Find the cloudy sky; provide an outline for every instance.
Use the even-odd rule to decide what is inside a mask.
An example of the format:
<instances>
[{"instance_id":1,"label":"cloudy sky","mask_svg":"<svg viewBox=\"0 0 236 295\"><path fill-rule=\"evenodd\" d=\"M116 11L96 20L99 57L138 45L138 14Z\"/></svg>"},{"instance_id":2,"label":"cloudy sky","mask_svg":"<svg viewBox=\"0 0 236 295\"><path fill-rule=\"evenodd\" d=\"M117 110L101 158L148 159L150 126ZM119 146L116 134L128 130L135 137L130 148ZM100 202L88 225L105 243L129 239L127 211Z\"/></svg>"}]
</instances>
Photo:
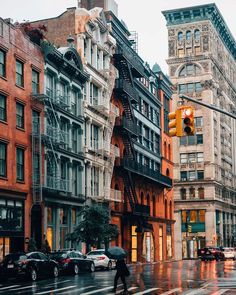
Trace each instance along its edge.
<instances>
[{"instance_id":1,"label":"cloudy sky","mask_svg":"<svg viewBox=\"0 0 236 295\"><path fill-rule=\"evenodd\" d=\"M218 7L234 37L236 40L236 17L235 19L236 4L236 0L208 0L152 0L116 0L119 6L119 18L124 20L130 30L137 31L139 40L139 53L143 59L147 61L151 66L156 62L160 64L164 72L167 72L167 66L165 61L167 57L167 32L165 20L161 12L161 11L170 9L190 6L210 3L214 1ZM30 20L49 18L61 14L66 8L76 6L77 4L77 0L11 0L4 1L2 0L0 12L0 16L3 18L11 18L15 21Z\"/></svg>"}]
</instances>

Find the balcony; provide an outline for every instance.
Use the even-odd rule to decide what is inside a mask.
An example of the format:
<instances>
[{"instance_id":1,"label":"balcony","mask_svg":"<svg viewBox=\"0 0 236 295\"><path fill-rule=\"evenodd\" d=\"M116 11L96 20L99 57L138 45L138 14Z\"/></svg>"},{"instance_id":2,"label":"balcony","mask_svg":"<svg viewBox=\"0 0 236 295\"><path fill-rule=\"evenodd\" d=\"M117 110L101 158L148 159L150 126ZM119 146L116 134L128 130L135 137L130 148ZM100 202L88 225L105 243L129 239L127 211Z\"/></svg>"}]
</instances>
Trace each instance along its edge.
<instances>
[{"instance_id":1,"label":"balcony","mask_svg":"<svg viewBox=\"0 0 236 295\"><path fill-rule=\"evenodd\" d=\"M42 186L47 189L59 191L69 193L71 193L72 184L71 180L59 178L59 177L50 176L46 176L45 179L45 184Z\"/></svg>"},{"instance_id":2,"label":"balcony","mask_svg":"<svg viewBox=\"0 0 236 295\"><path fill-rule=\"evenodd\" d=\"M135 78L136 77L141 77L145 76L145 71L144 67L141 62L141 60L138 56L135 51L133 51L127 46L120 43L119 44L116 49L116 54L115 52L114 56L116 59L117 66L119 67L122 65L121 60L124 59L130 64L132 72Z\"/></svg>"},{"instance_id":3,"label":"balcony","mask_svg":"<svg viewBox=\"0 0 236 295\"><path fill-rule=\"evenodd\" d=\"M120 166L121 166L126 169L141 176L148 178L162 185L162 186L171 188L172 186L172 180L168 177L163 175L158 171L156 171L148 167L141 164L136 161L125 158L124 158L120 160Z\"/></svg>"},{"instance_id":4,"label":"balcony","mask_svg":"<svg viewBox=\"0 0 236 295\"><path fill-rule=\"evenodd\" d=\"M110 104L108 99L103 97L90 97L90 105L89 103L90 108L91 108L103 114L104 115L109 116L110 107L109 104Z\"/></svg>"},{"instance_id":5,"label":"balcony","mask_svg":"<svg viewBox=\"0 0 236 295\"><path fill-rule=\"evenodd\" d=\"M60 91L53 91L52 89L48 88L46 88L46 95L48 98L50 102L55 104L59 107L65 109L69 109L69 103L70 97L64 93L63 93Z\"/></svg>"},{"instance_id":6,"label":"balcony","mask_svg":"<svg viewBox=\"0 0 236 295\"><path fill-rule=\"evenodd\" d=\"M144 216L149 217L150 215L150 206L146 205L139 204L135 204L134 211L132 212L136 215L140 216Z\"/></svg>"},{"instance_id":7,"label":"balcony","mask_svg":"<svg viewBox=\"0 0 236 295\"><path fill-rule=\"evenodd\" d=\"M109 193L107 194L105 194L105 200L118 202L122 202L122 198L121 191L113 189L109 189Z\"/></svg>"},{"instance_id":8,"label":"balcony","mask_svg":"<svg viewBox=\"0 0 236 295\"><path fill-rule=\"evenodd\" d=\"M128 120L124 117L117 117L115 123L115 127L118 127L123 128L128 131L132 133L133 135L138 136L139 132L138 134L138 126L133 122L129 120Z\"/></svg>"},{"instance_id":9,"label":"balcony","mask_svg":"<svg viewBox=\"0 0 236 295\"><path fill-rule=\"evenodd\" d=\"M115 91L119 93L120 94L124 94L129 96L131 100L131 101L136 102L138 101L138 98L137 93L134 87L132 87L132 85L125 80L123 79L116 79L115 84Z\"/></svg>"},{"instance_id":10,"label":"balcony","mask_svg":"<svg viewBox=\"0 0 236 295\"><path fill-rule=\"evenodd\" d=\"M44 138L47 140L49 140L56 144L62 144L66 146L69 144L69 132L61 130L60 128L52 126L48 124L45 127Z\"/></svg>"}]
</instances>

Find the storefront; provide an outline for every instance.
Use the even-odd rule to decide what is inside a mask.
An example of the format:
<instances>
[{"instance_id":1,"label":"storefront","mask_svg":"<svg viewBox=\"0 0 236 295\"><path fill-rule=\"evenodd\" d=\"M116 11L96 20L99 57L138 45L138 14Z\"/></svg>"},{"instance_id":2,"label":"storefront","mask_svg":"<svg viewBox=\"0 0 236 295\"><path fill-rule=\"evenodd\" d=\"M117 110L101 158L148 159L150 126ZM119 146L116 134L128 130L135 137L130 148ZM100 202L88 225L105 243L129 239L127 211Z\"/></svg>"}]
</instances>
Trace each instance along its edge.
<instances>
[{"instance_id":1,"label":"storefront","mask_svg":"<svg viewBox=\"0 0 236 295\"><path fill-rule=\"evenodd\" d=\"M0 260L9 253L13 252L24 251L24 201L20 200L10 199L0 197Z\"/></svg>"}]
</instances>

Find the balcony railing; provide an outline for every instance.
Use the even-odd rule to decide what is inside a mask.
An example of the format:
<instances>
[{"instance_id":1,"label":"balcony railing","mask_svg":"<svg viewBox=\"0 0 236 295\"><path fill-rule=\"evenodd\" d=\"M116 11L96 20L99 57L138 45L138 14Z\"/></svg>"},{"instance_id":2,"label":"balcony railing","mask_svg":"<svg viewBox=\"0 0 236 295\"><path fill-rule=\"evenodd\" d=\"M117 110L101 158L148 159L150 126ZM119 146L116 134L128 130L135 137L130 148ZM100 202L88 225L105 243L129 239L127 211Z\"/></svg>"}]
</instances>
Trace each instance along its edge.
<instances>
[{"instance_id":1,"label":"balcony railing","mask_svg":"<svg viewBox=\"0 0 236 295\"><path fill-rule=\"evenodd\" d=\"M72 184L71 180L59 178L59 177L50 176L46 176L45 178L45 182L44 187L49 189L66 192L71 192L72 190Z\"/></svg>"},{"instance_id":2,"label":"balcony railing","mask_svg":"<svg viewBox=\"0 0 236 295\"><path fill-rule=\"evenodd\" d=\"M109 201L122 202L122 198L121 191L113 189L109 189L109 194L105 194L105 199Z\"/></svg>"},{"instance_id":3,"label":"balcony railing","mask_svg":"<svg viewBox=\"0 0 236 295\"><path fill-rule=\"evenodd\" d=\"M134 214L136 215L145 216L150 216L150 206L146 205L139 204L135 204L134 210Z\"/></svg>"},{"instance_id":4,"label":"balcony railing","mask_svg":"<svg viewBox=\"0 0 236 295\"><path fill-rule=\"evenodd\" d=\"M133 122L129 120L128 120L124 117L117 117L115 122L115 126L120 127L122 127L134 134L134 135L138 136L138 126Z\"/></svg>"},{"instance_id":5,"label":"balcony railing","mask_svg":"<svg viewBox=\"0 0 236 295\"><path fill-rule=\"evenodd\" d=\"M69 132L62 130L58 127L50 126L52 125L47 124L45 127L45 131L44 135L47 137L48 137L55 143L62 143L66 145L70 144L69 143Z\"/></svg>"},{"instance_id":6,"label":"balcony railing","mask_svg":"<svg viewBox=\"0 0 236 295\"><path fill-rule=\"evenodd\" d=\"M161 184L166 187L172 187L172 180L168 177L163 175L158 171L156 171L148 167L141 164L136 161L125 158L124 158L120 160L120 165L126 169L132 171L132 172L148 178Z\"/></svg>"},{"instance_id":7,"label":"balcony railing","mask_svg":"<svg viewBox=\"0 0 236 295\"><path fill-rule=\"evenodd\" d=\"M130 50L127 46L120 44L117 46L115 55L122 55L128 61L131 66L135 71L135 77L140 77L145 76L144 68L139 57L138 56L135 52Z\"/></svg>"},{"instance_id":8,"label":"balcony railing","mask_svg":"<svg viewBox=\"0 0 236 295\"><path fill-rule=\"evenodd\" d=\"M136 102L138 101L138 99L136 91L134 87L125 80L123 79L116 79L115 84L115 89L120 92L122 92L126 94L133 100Z\"/></svg>"},{"instance_id":9,"label":"balcony railing","mask_svg":"<svg viewBox=\"0 0 236 295\"><path fill-rule=\"evenodd\" d=\"M109 113L109 104L110 104L108 99L104 97L90 97L90 107L98 111L104 113L104 111L107 116Z\"/></svg>"}]
</instances>

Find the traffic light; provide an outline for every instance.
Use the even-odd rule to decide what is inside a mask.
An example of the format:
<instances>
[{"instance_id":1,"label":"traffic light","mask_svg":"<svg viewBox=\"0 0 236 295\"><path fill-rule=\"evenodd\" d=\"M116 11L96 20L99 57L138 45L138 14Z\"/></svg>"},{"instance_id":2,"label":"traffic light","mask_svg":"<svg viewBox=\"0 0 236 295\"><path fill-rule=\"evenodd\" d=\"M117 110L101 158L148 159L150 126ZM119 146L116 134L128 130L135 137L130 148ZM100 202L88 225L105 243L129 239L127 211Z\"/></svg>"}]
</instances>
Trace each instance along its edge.
<instances>
[{"instance_id":1,"label":"traffic light","mask_svg":"<svg viewBox=\"0 0 236 295\"><path fill-rule=\"evenodd\" d=\"M183 129L186 135L193 135L195 130L194 123L194 108L191 106L183 106L182 108L181 106L183 118L183 125L184 123Z\"/></svg>"},{"instance_id":2,"label":"traffic light","mask_svg":"<svg viewBox=\"0 0 236 295\"><path fill-rule=\"evenodd\" d=\"M182 130L182 113L181 109L178 109L174 112L172 112L168 114L169 124L168 123L169 131L169 136L173 137L176 136L181 137L183 135Z\"/></svg>"},{"instance_id":3,"label":"traffic light","mask_svg":"<svg viewBox=\"0 0 236 295\"><path fill-rule=\"evenodd\" d=\"M192 231L192 226L190 225L189 224L187 229L188 233L191 233Z\"/></svg>"}]
</instances>

